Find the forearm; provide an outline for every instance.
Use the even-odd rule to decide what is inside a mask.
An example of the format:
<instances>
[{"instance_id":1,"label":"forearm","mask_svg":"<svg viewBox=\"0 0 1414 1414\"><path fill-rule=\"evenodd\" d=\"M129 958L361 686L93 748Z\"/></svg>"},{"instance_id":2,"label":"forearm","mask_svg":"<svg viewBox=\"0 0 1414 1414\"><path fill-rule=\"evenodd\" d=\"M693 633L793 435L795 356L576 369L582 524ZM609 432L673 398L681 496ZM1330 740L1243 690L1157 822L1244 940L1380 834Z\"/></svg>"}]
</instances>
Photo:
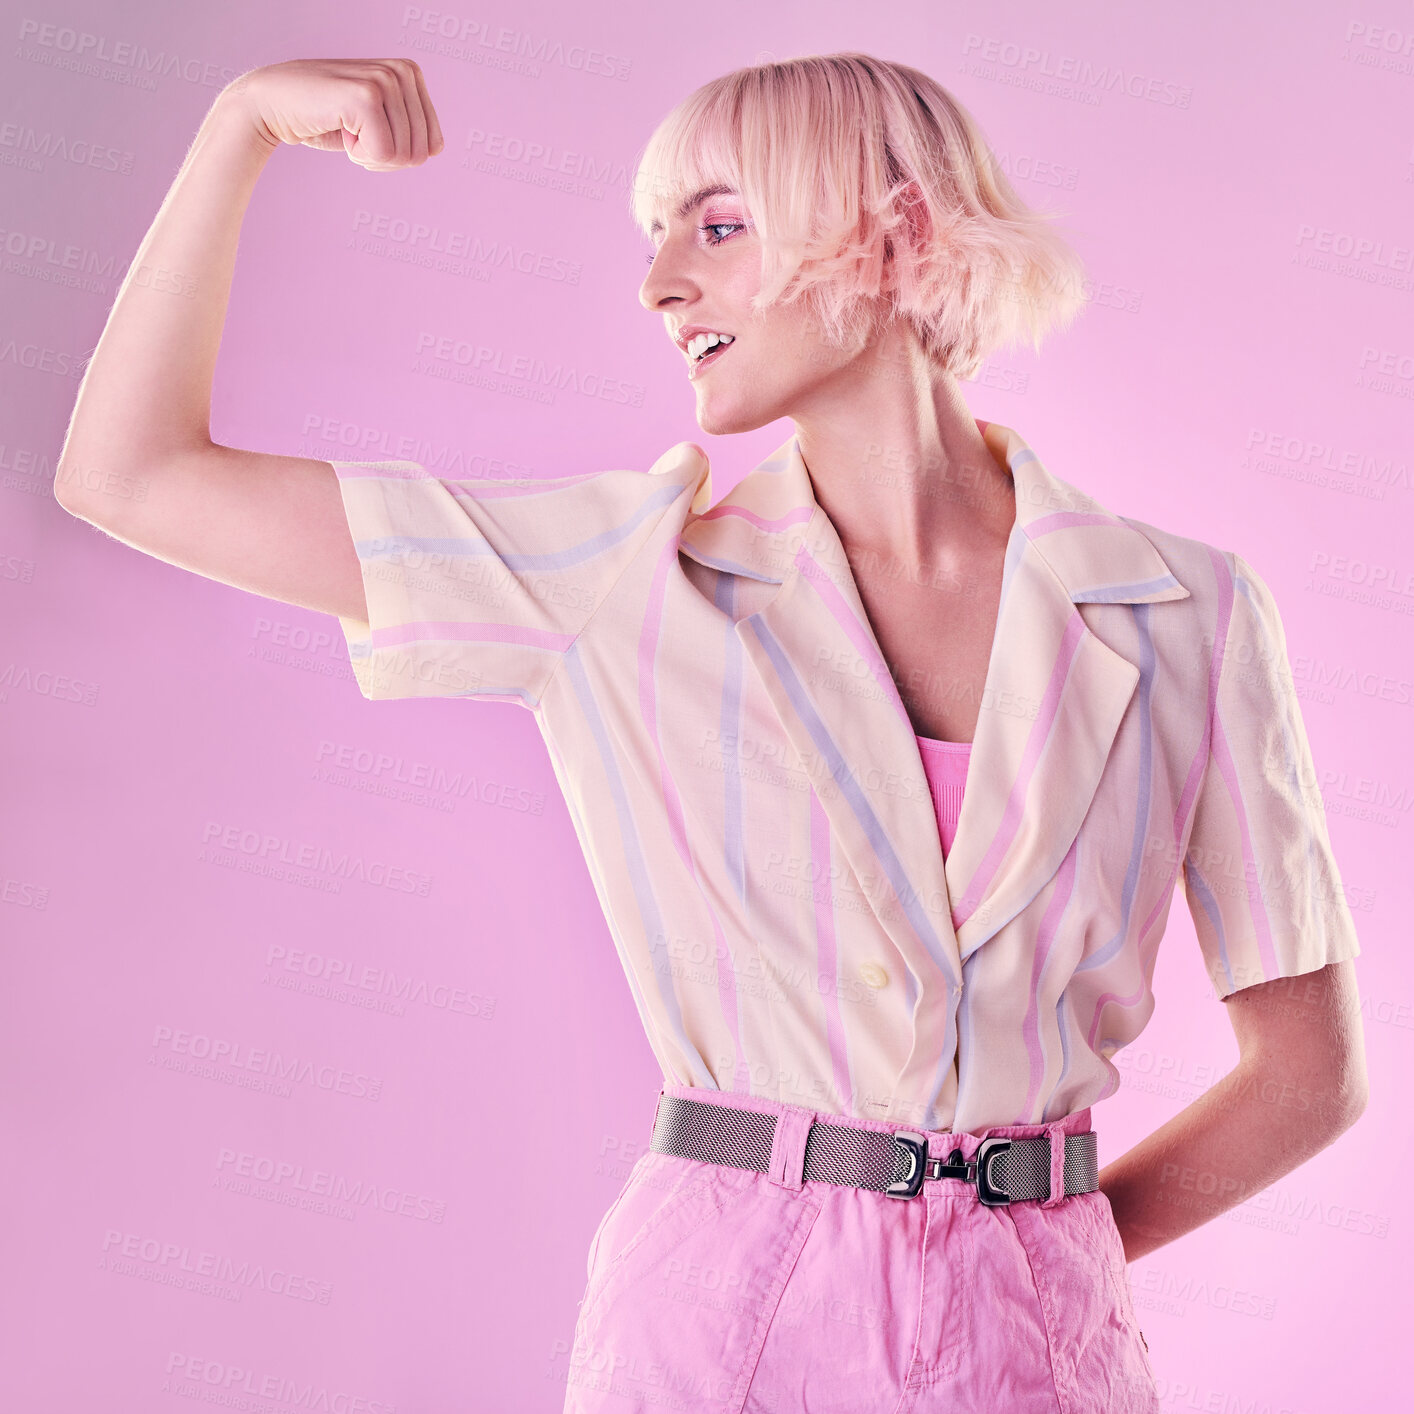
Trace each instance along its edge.
<instances>
[{"instance_id":1,"label":"forearm","mask_svg":"<svg viewBox=\"0 0 1414 1414\"><path fill-rule=\"evenodd\" d=\"M1252 1197L1334 1141L1359 1115L1343 1085L1312 1080L1280 1065L1251 1059L1241 1061L1231 1072L1164 1125L1106 1167L1099 1176L1101 1188L1109 1199L1129 1260L1141 1257Z\"/></svg>"},{"instance_id":2,"label":"forearm","mask_svg":"<svg viewBox=\"0 0 1414 1414\"><path fill-rule=\"evenodd\" d=\"M252 191L275 146L229 98L230 90L218 97L202 123L176 177L125 276L79 390L56 479L56 493L94 483L94 473L138 468L146 473L159 458L209 442L211 386L226 313L240 229Z\"/></svg>"}]
</instances>

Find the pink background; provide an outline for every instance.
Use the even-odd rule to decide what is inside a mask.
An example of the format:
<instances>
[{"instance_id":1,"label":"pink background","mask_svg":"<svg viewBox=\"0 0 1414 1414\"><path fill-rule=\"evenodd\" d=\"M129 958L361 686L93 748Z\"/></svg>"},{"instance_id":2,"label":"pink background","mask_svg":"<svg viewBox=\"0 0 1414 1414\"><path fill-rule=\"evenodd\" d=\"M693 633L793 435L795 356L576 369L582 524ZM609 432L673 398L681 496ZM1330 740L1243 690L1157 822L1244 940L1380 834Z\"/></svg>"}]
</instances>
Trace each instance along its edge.
<instances>
[{"instance_id":1,"label":"pink background","mask_svg":"<svg viewBox=\"0 0 1414 1414\"><path fill-rule=\"evenodd\" d=\"M681 363L636 297L645 246L625 214L631 160L659 117L703 80L756 59L857 48L924 67L974 111L1024 197L1062 210L1094 281L1090 309L1042 355L1002 353L966 391L974 414L1015 426L1056 473L1125 514L1241 552L1276 593L1363 952L1360 968L1373 1103L1343 1141L1241 1207L1130 1268L1167 1410L1379 1408L1403 1358L1414 978L1405 944L1410 906L1413 302L1410 223L1414 17L1395 3L1164 7L739 4L672 9L648 3L479 5L434 12L392 4L72 4L13 9L3 34L0 421L0 718L7 800L0 857L1 1407L36 1411L184 1409L199 1399L285 1412L311 1389L362 1411L559 1410L590 1235L647 1139L658 1079L532 716L508 704L364 702L351 679L337 621L214 583L128 548L65 514L49 489L78 378L124 271L218 86L245 68L300 55L414 55L424 67L448 148L423 169L373 177L338 156L285 148L270 162L247 219L216 390L214 435L234 445L320 457L462 456L539 475L649 464L673 442L696 439L712 454L718 496L790 432L784 422L735 441L701 435ZM1186 910L1176 905L1159 965L1160 1010L1140 1042L1118 1057L1127 1086L1095 1110L1103 1166L1192 1100L1238 1058L1222 1008L1209 993ZM598 376L642 405L539 389L523 377L458 382L418 361L428 335ZM389 887L324 866L291 881L209 844L225 830L362 860ZM404 220L436 239L371 239L378 225ZM157 74L135 68L123 45L165 57ZM442 266L432 246L482 246ZM284 1083L266 1073L269 1052L295 1067Z\"/></svg>"}]
</instances>

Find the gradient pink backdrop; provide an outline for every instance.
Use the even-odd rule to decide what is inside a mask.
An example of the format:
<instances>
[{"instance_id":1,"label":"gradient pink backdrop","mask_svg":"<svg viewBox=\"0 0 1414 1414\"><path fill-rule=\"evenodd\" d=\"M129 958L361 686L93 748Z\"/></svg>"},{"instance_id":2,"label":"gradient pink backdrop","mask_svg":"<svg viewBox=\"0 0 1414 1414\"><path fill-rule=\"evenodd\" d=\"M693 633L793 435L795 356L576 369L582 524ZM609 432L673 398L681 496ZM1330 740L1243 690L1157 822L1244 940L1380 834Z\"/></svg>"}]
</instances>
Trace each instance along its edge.
<instances>
[{"instance_id":1,"label":"gradient pink backdrop","mask_svg":"<svg viewBox=\"0 0 1414 1414\"><path fill-rule=\"evenodd\" d=\"M1414 15L1396 3L1227 6L1006 5L506 4L435 11L392 4L29 5L2 22L0 366L0 719L3 742L0 1401L7 1411L177 1410L208 1401L264 1410L558 1411L590 1234L647 1139L658 1079L532 716L510 705L364 702L352 681L336 620L258 598L141 555L65 514L49 491L77 380L125 269L218 86L239 71L289 57L412 54L422 63L448 139L445 154L418 171L370 176L336 156L285 148L270 162L247 219L215 394L214 435L235 445L328 458L461 455L491 469L546 474L648 464L679 439L708 448L719 495L789 432L783 423L735 440L703 436L679 359L636 297L645 246L625 215L631 160L657 120L699 82L757 58L856 48L925 67L971 107L1025 197L1062 210L1094 281L1088 311L1042 355L1001 354L966 391L974 413L1018 428L1053 470L1118 511L1243 553L1276 592L1360 938L1371 1108L1343 1141L1240 1208L1130 1268L1167 1410L1382 1409L1404 1361L1410 1226L1399 1206L1408 1169L1414 975L1410 962L1412 512ZM1234 1064L1237 1046L1202 970L1187 911L1176 906L1159 966L1160 1010L1140 1043L1118 1056L1127 1088L1095 1110L1105 1165ZM364 861L371 875L253 873L210 842L226 831ZM418 356L446 337L505 367L524 354L616 388L604 400ZM295 1070L273 1082L270 1052Z\"/></svg>"}]
</instances>

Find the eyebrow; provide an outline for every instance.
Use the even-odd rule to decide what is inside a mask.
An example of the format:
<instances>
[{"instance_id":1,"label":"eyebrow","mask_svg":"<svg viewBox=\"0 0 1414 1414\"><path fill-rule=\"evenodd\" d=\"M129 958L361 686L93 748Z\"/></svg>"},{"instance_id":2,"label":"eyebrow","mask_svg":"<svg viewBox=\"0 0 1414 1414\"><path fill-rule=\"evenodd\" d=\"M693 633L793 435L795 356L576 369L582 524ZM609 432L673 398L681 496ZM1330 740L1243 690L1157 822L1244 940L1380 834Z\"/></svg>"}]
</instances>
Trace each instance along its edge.
<instances>
[{"instance_id":1,"label":"eyebrow","mask_svg":"<svg viewBox=\"0 0 1414 1414\"><path fill-rule=\"evenodd\" d=\"M678 206L673 214L678 219L683 219L700 203L712 197L722 195L735 195L737 191L732 187L720 183L701 188L687 196ZM655 236L664 229L662 223L655 219L649 226L649 236Z\"/></svg>"}]
</instances>

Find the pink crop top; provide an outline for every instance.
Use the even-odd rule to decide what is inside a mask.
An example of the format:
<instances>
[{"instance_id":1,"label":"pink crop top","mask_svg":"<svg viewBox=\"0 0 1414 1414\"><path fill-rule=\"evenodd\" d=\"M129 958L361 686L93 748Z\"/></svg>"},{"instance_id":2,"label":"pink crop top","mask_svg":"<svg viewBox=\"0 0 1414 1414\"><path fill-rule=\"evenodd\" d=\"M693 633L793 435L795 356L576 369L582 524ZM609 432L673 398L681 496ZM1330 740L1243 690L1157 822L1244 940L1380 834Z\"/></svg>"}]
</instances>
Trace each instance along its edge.
<instances>
[{"instance_id":1,"label":"pink crop top","mask_svg":"<svg viewBox=\"0 0 1414 1414\"><path fill-rule=\"evenodd\" d=\"M944 857L951 847L955 836L966 780L971 744L946 741L915 735L935 809Z\"/></svg>"}]
</instances>

